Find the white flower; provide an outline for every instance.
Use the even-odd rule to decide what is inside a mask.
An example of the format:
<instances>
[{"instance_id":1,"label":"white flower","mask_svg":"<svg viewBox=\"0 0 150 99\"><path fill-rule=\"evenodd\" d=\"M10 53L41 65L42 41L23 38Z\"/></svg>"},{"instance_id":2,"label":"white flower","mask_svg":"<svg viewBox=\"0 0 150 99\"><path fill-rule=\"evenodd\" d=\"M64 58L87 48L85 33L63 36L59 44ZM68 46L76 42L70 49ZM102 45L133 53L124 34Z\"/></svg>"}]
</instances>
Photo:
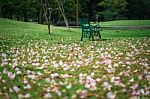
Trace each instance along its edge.
<instances>
[{"instance_id":1,"label":"white flower","mask_svg":"<svg viewBox=\"0 0 150 99\"><path fill-rule=\"evenodd\" d=\"M13 88L16 93L18 93L20 90L21 89L16 86L13 87Z\"/></svg>"},{"instance_id":2,"label":"white flower","mask_svg":"<svg viewBox=\"0 0 150 99\"><path fill-rule=\"evenodd\" d=\"M21 71L17 71L16 74L21 74L22 72Z\"/></svg>"},{"instance_id":3,"label":"white flower","mask_svg":"<svg viewBox=\"0 0 150 99\"><path fill-rule=\"evenodd\" d=\"M45 78L46 82L51 82L50 78L46 78L46 80Z\"/></svg>"},{"instance_id":4,"label":"white flower","mask_svg":"<svg viewBox=\"0 0 150 99\"><path fill-rule=\"evenodd\" d=\"M24 79L23 83L26 84L28 83L28 80Z\"/></svg>"},{"instance_id":5,"label":"white flower","mask_svg":"<svg viewBox=\"0 0 150 99\"><path fill-rule=\"evenodd\" d=\"M103 89L106 89L111 90L112 84L111 86L108 82L104 82L103 85L105 88Z\"/></svg>"},{"instance_id":6,"label":"white flower","mask_svg":"<svg viewBox=\"0 0 150 99\"><path fill-rule=\"evenodd\" d=\"M37 73L39 76L43 75L41 72L37 72Z\"/></svg>"},{"instance_id":7,"label":"white flower","mask_svg":"<svg viewBox=\"0 0 150 99\"><path fill-rule=\"evenodd\" d=\"M12 88L9 88L9 92L13 92Z\"/></svg>"},{"instance_id":8,"label":"white flower","mask_svg":"<svg viewBox=\"0 0 150 99\"><path fill-rule=\"evenodd\" d=\"M110 92L107 93L107 98L110 99L114 99L116 96L114 93Z\"/></svg>"},{"instance_id":9,"label":"white flower","mask_svg":"<svg viewBox=\"0 0 150 99\"><path fill-rule=\"evenodd\" d=\"M144 79L143 78L142 75L139 75L138 78L140 80Z\"/></svg>"},{"instance_id":10,"label":"white flower","mask_svg":"<svg viewBox=\"0 0 150 99\"><path fill-rule=\"evenodd\" d=\"M150 75L146 75L147 80L150 81Z\"/></svg>"},{"instance_id":11,"label":"white flower","mask_svg":"<svg viewBox=\"0 0 150 99\"><path fill-rule=\"evenodd\" d=\"M82 99L86 99L87 97L87 90L82 90L80 93L80 98Z\"/></svg>"},{"instance_id":12,"label":"white flower","mask_svg":"<svg viewBox=\"0 0 150 99\"><path fill-rule=\"evenodd\" d=\"M27 74L30 74L32 72L29 70L27 70Z\"/></svg>"},{"instance_id":13,"label":"white flower","mask_svg":"<svg viewBox=\"0 0 150 99\"><path fill-rule=\"evenodd\" d=\"M96 90L97 89L96 84L96 80L94 80L91 76L87 76L86 78L85 87L90 89L91 90Z\"/></svg>"},{"instance_id":14,"label":"white flower","mask_svg":"<svg viewBox=\"0 0 150 99\"><path fill-rule=\"evenodd\" d=\"M18 98L21 99L25 98L24 97L22 94L18 94Z\"/></svg>"},{"instance_id":15,"label":"white flower","mask_svg":"<svg viewBox=\"0 0 150 99\"><path fill-rule=\"evenodd\" d=\"M129 82L133 82L134 80L134 78L133 78L129 80Z\"/></svg>"},{"instance_id":16,"label":"white flower","mask_svg":"<svg viewBox=\"0 0 150 99\"><path fill-rule=\"evenodd\" d=\"M2 53L2 57L6 58L7 55L4 53Z\"/></svg>"},{"instance_id":17,"label":"white flower","mask_svg":"<svg viewBox=\"0 0 150 99\"><path fill-rule=\"evenodd\" d=\"M46 63L50 62L48 60L44 60L45 64Z\"/></svg>"},{"instance_id":18,"label":"white flower","mask_svg":"<svg viewBox=\"0 0 150 99\"><path fill-rule=\"evenodd\" d=\"M70 69L69 66L67 66L62 68L64 69L62 70L66 71Z\"/></svg>"},{"instance_id":19,"label":"white flower","mask_svg":"<svg viewBox=\"0 0 150 99\"><path fill-rule=\"evenodd\" d=\"M61 91L57 90L55 90L55 93L59 96L63 95L62 94Z\"/></svg>"},{"instance_id":20,"label":"white flower","mask_svg":"<svg viewBox=\"0 0 150 99\"><path fill-rule=\"evenodd\" d=\"M44 98L48 99L47 98L49 99L50 98L52 98L52 97L51 93L46 93L44 96Z\"/></svg>"},{"instance_id":21,"label":"white flower","mask_svg":"<svg viewBox=\"0 0 150 99\"><path fill-rule=\"evenodd\" d=\"M44 69L44 67L42 66L38 67L36 68L38 69Z\"/></svg>"},{"instance_id":22,"label":"white flower","mask_svg":"<svg viewBox=\"0 0 150 99\"><path fill-rule=\"evenodd\" d=\"M129 61L126 62L127 65L131 65L131 62Z\"/></svg>"},{"instance_id":23,"label":"white flower","mask_svg":"<svg viewBox=\"0 0 150 99\"><path fill-rule=\"evenodd\" d=\"M24 98L30 98L32 96L28 93L24 95Z\"/></svg>"},{"instance_id":24,"label":"white flower","mask_svg":"<svg viewBox=\"0 0 150 99\"><path fill-rule=\"evenodd\" d=\"M31 85L29 84L28 83L25 87L24 85L24 89L31 89Z\"/></svg>"},{"instance_id":25,"label":"white flower","mask_svg":"<svg viewBox=\"0 0 150 99\"><path fill-rule=\"evenodd\" d=\"M63 78L67 78L72 77L72 75L66 74L61 74L62 79Z\"/></svg>"},{"instance_id":26,"label":"white flower","mask_svg":"<svg viewBox=\"0 0 150 99\"><path fill-rule=\"evenodd\" d=\"M114 67L118 67L120 66L116 63L115 62Z\"/></svg>"},{"instance_id":27,"label":"white flower","mask_svg":"<svg viewBox=\"0 0 150 99\"><path fill-rule=\"evenodd\" d=\"M41 64L39 63L32 63L33 66L39 66Z\"/></svg>"},{"instance_id":28,"label":"white flower","mask_svg":"<svg viewBox=\"0 0 150 99\"><path fill-rule=\"evenodd\" d=\"M28 75L27 77L31 79L35 79L35 75Z\"/></svg>"},{"instance_id":29,"label":"white flower","mask_svg":"<svg viewBox=\"0 0 150 99\"><path fill-rule=\"evenodd\" d=\"M108 59L104 59L103 63L107 65L111 65L112 61L113 60Z\"/></svg>"},{"instance_id":30,"label":"white flower","mask_svg":"<svg viewBox=\"0 0 150 99\"><path fill-rule=\"evenodd\" d=\"M93 71L91 74L92 78L95 74Z\"/></svg>"},{"instance_id":31,"label":"white flower","mask_svg":"<svg viewBox=\"0 0 150 99\"><path fill-rule=\"evenodd\" d=\"M61 66L63 65L63 61L61 59L59 62L60 67Z\"/></svg>"},{"instance_id":32,"label":"white flower","mask_svg":"<svg viewBox=\"0 0 150 99\"><path fill-rule=\"evenodd\" d=\"M56 78L60 75L57 73L53 73L55 74L51 74L52 79L53 78Z\"/></svg>"},{"instance_id":33,"label":"white flower","mask_svg":"<svg viewBox=\"0 0 150 99\"><path fill-rule=\"evenodd\" d=\"M139 86L138 84L135 84L130 87L132 90L136 90Z\"/></svg>"},{"instance_id":34,"label":"white flower","mask_svg":"<svg viewBox=\"0 0 150 99\"><path fill-rule=\"evenodd\" d=\"M60 65L55 62L53 62L53 67L58 68L56 67L60 67L58 66Z\"/></svg>"},{"instance_id":35,"label":"white flower","mask_svg":"<svg viewBox=\"0 0 150 99\"><path fill-rule=\"evenodd\" d=\"M97 78L96 81L99 82L103 79L100 78Z\"/></svg>"},{"instance_id":36,"label":"white flower","mask_svg":"<svg viewBox=\"0 0 150 99\"><path fill-rule=\"evenodd\" d=\"M145 94L145 93L144 89L142 89L139 91L143 94Z\"/></svg>"},{"instance_id":37,"label":"white flower","mask_svg":"<svg viewBox=\"0 0 150 99\"><path fill-rule=\"evenodd\" d=\"M145 94L145 95L149 95L150 93L150 91L148 89Z\"/></svg>"},{"instance_id":38,"label":"white flower","mask_svg":"<svg viewBox=\"0 0 150 99\"><path fill-rule=\"evenodd\" d=\"M68 89L69 89L73 86L70 84L67 86L65 87Z\"/></svg>"},{"instance_id":39,"label":"white flower","mask_svg":"<svg viewBox=\"0 0 150 99\"><path fill-rule=\"evenodd\" d=\"M3 70L3 74L7 74L8 72L7 68L4 68Z\"/></svg>"}]
</instances>

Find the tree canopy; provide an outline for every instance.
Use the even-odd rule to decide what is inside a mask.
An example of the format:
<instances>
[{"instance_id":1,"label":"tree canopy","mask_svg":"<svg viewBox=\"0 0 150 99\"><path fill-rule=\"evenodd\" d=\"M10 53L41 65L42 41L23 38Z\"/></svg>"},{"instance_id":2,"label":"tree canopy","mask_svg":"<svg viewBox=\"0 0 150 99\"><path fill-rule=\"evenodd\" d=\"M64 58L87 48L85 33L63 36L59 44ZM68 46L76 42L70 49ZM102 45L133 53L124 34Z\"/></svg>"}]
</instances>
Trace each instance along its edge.
<instances>
[{"instance_id":1,"label":"tree canopy","mask_svg":"<svg viewBox=\"0 0 150 99\"><path fill-rule=\"evenodd\" d=\"M65 21L65 19L70 22L75 22L77 21L81 18L87 18L92 21L105 21L123 19L150 19L150 1L148 0L0 0L0 17L7 18L24 21L33 21L37 22L41 24L47 24L46 20L50 21L51 23L56 24ZM63 8L63 9L58 8L60 7ZM48 19L45 18L46 15ZM46 7L46 9L43 8ZM63 10L63 15L62 13Z\"/></svg>"}]
</instances>

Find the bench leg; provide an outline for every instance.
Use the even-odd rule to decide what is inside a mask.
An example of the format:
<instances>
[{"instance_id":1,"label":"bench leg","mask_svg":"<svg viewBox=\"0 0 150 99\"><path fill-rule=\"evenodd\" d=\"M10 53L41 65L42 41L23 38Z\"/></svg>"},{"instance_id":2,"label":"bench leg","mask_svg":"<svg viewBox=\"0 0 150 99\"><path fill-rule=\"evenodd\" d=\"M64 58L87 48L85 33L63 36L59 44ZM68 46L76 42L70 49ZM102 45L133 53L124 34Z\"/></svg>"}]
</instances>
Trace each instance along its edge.
<instances>
[{"instance_id":1,"label":"bench leg","mask_svg":"<svg viewBox=\"0 0 150 99\"><path fill-rule=\"evenodd\" d=\"M83 32L82 30L81 41L83 41Z\"/></svg>"},{"instance_id":2,"label":"bench leg","mask_svg":"<svg viewBox=\"0 0 150 99\"><path fill-rule=\"evenodd\" d=\"M92 41L94 41L94 37L93 33L91 33Z\"/></svg>"},{"instance_id":3,"label":"bench leg","mask_svg":"<svg viewBox=\"0 0 150 99\"><path fill-rule=\"evenodd\" d=\"M101 35L100 32L98 32L99 36L100 40L101 39Z\"/></svg>"},{"instance_id":4,"label":"bench leg","mask_svg":"<svg viewBox=\"0 0 150 99\"><path fill-rule=\"evenodd\" d=\"M81 37L81 41L83 41L83 37Z\"/></svg>"}]
</instances>

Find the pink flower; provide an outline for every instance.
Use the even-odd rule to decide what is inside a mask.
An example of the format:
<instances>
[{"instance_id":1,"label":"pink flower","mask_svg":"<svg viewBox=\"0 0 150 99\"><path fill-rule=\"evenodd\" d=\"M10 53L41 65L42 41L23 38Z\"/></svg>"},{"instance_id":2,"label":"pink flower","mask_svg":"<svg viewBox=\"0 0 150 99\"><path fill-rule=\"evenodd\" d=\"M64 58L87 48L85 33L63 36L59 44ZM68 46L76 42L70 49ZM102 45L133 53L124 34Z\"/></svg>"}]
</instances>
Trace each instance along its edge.
<instances>
[{"instance_id":1,"label":"pink flower","mask_svg":"<svg viewBox=\"0 0 150 99\"><path fill-rule=\"evenodd\" d=\"M136 90L139 86L138 84L135 84L130 87L132 90Z\"/></svg>"},{"instance_id":2,"label":"pink flower","mask_svg":"<svg viewBox=\"0 0 150 99\"><path fill-rule=\"evenodd\" d=\"M80 93L80 97L81 99L85 99L87 96L87 90L82 90Z\"/></svg>"},{"instance_id":3,"label":"pink flower","mask_svg":"<svg viewBox=\"0 0 150 99\"><path fill-rule=\"evenodd\" d=\"M103 85L105 88L103 89L106 89L111 90L112 84L111 86L108 82L104 82Z\"/></svg>"},{"instance_id":4,"label":"pink flower","mask_svg":"<svg viewBox=\"0 0 150 99\"><path fill-rule=\"evenodd\" d=\"M112 61L113 60L108 59L104 59L103 63L107 65L111 65Z\"/></svg>"},{"instance_id":5,"label":"pink flower","mask_svg":"<svg viewBox=\"0 0 150 99\"><path fill-rule=\"evenodd\" d=\"M13 72L8 72L8 77L12 79L16 78L15 77L15 74L11 73Z\"/></svg>"}]
</instances>

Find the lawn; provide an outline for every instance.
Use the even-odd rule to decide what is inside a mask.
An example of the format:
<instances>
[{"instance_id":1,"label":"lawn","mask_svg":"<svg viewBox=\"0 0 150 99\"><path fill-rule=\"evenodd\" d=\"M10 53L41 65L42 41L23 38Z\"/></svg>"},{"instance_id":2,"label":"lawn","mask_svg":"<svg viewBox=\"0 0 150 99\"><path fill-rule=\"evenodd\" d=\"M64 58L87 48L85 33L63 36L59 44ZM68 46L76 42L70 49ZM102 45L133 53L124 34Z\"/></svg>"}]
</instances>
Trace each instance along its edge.
<instances>
[{"instance_id":1,"label":"lawn","mask_svg":"<svg viewBox=\"0 0 150 99\"><path fill-rule=\"evenodd\" d=\"M100 22L100 25L105 26L145 26L150 25L150 20L119 20L115 21L103 22Z\"/></svg>"},{"instance_id":2,"label":"lawn","mask_svg":"<svg viewBox=\"0 0 150 99\"><path fill-rule=\"evenodd\" d=\"M150 33L150 29L144 30L106 30L102 31L102 40L98 41L90 41L86 39L82 42L80 41L81 29L72 29L69 31L63 27L58 27L52 26L52 32L49 36L47 33L47 26L43 25L39 25L34 23L27 23L15 21L4 19L0 19L0 76L0 98L4 99L8 98L13 99L28 98L32 98L36 99L43 98L47 99L48 98L59 99L66 98L71 99L84 98L99 98L97 99L114 98L124 99L131 98L142 98L146 99L150 98Z\"/></svg>"}]
</instances>

